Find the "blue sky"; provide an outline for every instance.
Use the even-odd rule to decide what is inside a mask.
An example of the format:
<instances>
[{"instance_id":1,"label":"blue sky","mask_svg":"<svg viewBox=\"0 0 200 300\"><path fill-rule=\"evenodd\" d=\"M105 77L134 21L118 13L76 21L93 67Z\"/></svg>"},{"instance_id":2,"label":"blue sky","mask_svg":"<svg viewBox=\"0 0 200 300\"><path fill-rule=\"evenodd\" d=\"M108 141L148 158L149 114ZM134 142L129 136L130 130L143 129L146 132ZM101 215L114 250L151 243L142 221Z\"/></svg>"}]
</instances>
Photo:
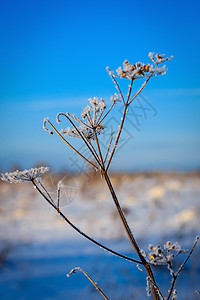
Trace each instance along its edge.
<instances>
[{"instance_id":1,"label":"blue sky","mask_svg":"<svg viewBox=\"0 0 200 300\"><path fill-rule=\"evenodd\" d=\"M53 1L8 1L1 1L0 20L1 39L0 56L0 106L1 116L0 120L1 132L0 165L1 171L9 170L15 163L24 168L28 168L38 162L44 162L56 169L67 168L75 168L70 159L73 155L56 136L50 136L42 130L42 119L48 115L54 122L57 112L64 111L74 112L78 114L83 106L87 105L87 98L95 96L109 98L115 91L114 86L106 72L105 67L109 66L114 70L126 59L133 63L138 61L149 62L148 53L152 51L174 56L173 60L168 63L168 73L164 76L153 78L142 94L157 111L156 117L150 112L147 119L141 116L140 131L132 132L133 136L119 152L113 164L113 168L130 170L143 169L195 169L200 167L200 157L199 153L200 145L200 95L199 72L200 61L199 57L200 49L199 33L200 29L199 13L200 5L199 1ZM128 131L134 130L128 120L126 126Z\"/></svg>"}]
</instances>

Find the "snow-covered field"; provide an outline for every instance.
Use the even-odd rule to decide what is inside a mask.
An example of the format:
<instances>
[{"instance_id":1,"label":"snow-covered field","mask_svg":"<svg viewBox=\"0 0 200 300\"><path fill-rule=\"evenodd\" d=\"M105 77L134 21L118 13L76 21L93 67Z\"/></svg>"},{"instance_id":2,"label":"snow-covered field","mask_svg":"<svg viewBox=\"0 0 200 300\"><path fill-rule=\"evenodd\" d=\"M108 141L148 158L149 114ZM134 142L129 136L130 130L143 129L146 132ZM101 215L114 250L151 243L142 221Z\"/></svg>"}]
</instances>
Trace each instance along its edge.
<instances>
[{"instance_id":1,"label":"snow-covered field","mask_svg":"<svg viewBox=\"0 0 200 300\"><path fill-rule=\"evenodd\" d=\"M89 273L105 292L109 299L146 299L145 283L146 279L145 273L138 270L134 264L109 254L84 239L71 229L29 183L19 184L11 184L0 182L0 279L0 299L102 299L101 295L93 288L88 280L80 272L67 279L66 274L74 267L79 266ZM200 233L200 177L198 173L138 173L136 174L113 174L111 178L130 226L138 242L144 250L147 250L149 243L162 245L169 240L180 243L184 248L191 248L196 236ZM117 251L133 257L137 258L127 239L104 181L94 173L81 175L59 174L44 177L44 183L52 194L55 192L57 180L63 179L65 186L61 196L62 203L62 210L71 221L84 232ZM177 283L179 290L179 299L200 299L195 290L200 290L200 246L198 245L191 259ZM160 267L155 271L156 279L160 284L165 295L170 285L168 271ZM178 263L182 262L180 257Z\"/></svg>"}]
</instances>

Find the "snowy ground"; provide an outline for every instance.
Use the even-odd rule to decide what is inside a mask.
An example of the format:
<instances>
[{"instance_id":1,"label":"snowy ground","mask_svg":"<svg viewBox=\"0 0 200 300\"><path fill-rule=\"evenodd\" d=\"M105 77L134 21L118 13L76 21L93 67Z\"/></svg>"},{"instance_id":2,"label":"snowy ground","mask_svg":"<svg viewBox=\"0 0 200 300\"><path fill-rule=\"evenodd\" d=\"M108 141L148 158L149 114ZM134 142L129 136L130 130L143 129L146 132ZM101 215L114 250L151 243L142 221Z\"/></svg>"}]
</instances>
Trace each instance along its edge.
<instances>
[{"instance_id":1,"label":"snowy ground","mask_svg":"<svg viewBox=\"0 0 200 300\"><path fill-rule=\"evenodd\" d=\"M84 239L71 229L32 187L29 183L14 185L0 182L0 264L0 299L103 299L96 291L82 274L78 273L67 279L66 274L74 267L79 266L89 273L99 284L110 299L146 299L145 282L145 273L138 270L135 265L109 254ZM149 243L162 245L169 240L178 242L185 248L190 248L196 236L200 231L200 178L198 173L177 174L173 173L147 173L145 174L116 174L112 176L112 181L130 226L142 248L146 251ZM133 257L134 253L126 237L103 179L92 173L88 175L76 176L69 175L47 176L44 182L52 194L58 180L62 178L66 186L62 193L63 211L69 219L85 232L113 249ZM177 282L179 289L179 299L200 299L195 290L200 290L200 249L199 244L192 258ZM155 271L157 281L161 284L163 293L169 288L170 282L167 271L161 268Z\"/></svg>"}]
</instances>

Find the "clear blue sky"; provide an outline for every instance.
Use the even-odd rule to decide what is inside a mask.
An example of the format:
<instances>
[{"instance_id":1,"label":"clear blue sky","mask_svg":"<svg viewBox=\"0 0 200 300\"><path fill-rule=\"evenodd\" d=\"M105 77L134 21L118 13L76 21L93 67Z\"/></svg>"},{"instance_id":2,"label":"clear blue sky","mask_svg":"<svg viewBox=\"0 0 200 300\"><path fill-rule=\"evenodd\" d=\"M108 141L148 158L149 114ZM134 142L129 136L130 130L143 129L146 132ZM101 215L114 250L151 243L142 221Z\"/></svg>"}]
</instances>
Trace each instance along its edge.
<instances>
[{"instance_id":1,"label":"clear blue sky","mask_svg":"<svg viewBox=\"0 0 200 300\"><path fill-rule=\"evenodd\" d=\"M147 120L141 118L140 131L134 132L131 123L127 121L127 130L133 133L135 139L130 139L118 154L114 164L115 169L123 168L128 170L141 169L195 169L200 167L200 86L199 82L200 54L200 41L199 37L200 27L199 15L200 1L129 1L125 0L121 1L52 1L48 0L36 1L8 1L1 1L0 18L0 98L1 124L0 168L2 172L8 170L15 164L28 168L38 162L45 162L54 168L76 167L71 165L70 158L72 154L56 136L50 136L42 130L42 119L48 115L54 122L57 112L64 111L79 113L89 97L98 96L108 97L115 92L114 86L105 70L106 65L115 70L124 60L149 62L148 55L149 51L173 55L174 59L168 63L168 70L167 75L152 79L142 94L158 112L155 117L150 113Z\"/></svg>"}]
</instances>

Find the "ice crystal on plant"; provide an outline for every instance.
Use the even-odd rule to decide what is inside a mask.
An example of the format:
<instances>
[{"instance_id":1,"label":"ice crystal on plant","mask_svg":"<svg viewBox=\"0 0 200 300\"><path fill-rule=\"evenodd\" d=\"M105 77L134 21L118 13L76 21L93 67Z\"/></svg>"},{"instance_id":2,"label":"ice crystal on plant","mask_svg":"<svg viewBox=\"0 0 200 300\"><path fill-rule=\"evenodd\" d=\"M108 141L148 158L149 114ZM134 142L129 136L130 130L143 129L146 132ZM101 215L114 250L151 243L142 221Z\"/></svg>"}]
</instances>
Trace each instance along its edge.
<instances>
[{"instance_id":1,"label":"ice crystal on plant","mask_svg":"<svg viewBox=\"0 0 200 300\"><path fill-rule=\"evenodd\" d=\"M113 97L113 94L110 98L110 101L113 101L114 103L119 102L121 101L120 97L116 92Z\"/></svg>"},{"instance_id":2,"label":"ice crystal on plant","mask_svg":"<svg viewBox=\"0 0 200 300\"><path fill-rule=\"evenodd\" d=\"M47 167L42 167L42 166L38 168L32 168L28 170L18 171L8 173L8 172L3 174L2 172L1 174L1 178L4 182L5 181L12 183L17 183L33 181L34 179L38 178L50 169Z\"/></svg>"},{"instance_id":3,"label":"ice crystal on plant","mask_svg":"<svg viewBox=\"0 0 200 300\"><path fill-rule=\"evenodd\" d=\"M149 75L154 71L153 66L150 66L150 64L146 64L139 62L138 62L134 64L129 64L131 63L127 60L125 60L123 64L123 69L122 67L118 67L116 71L117 75L114 75L122 78L133 79L139 78L146 77Z\"/></svg>"},{"instance_id":4,"label":"ice crystal on plant","mask_svg":"<svg viewBox=\"0 0 200 300\"><path fill-rule=\"evenodd\" d=\"M151 288L150 281L149 277L146 278L147 282L146 290L147 292L147 296L150 297L151 295Z\"/></svg>"},{"instance_id":5,"label":"ice crystal on plant","mask_svg":"<svg viewBox=\"0 0 200 300\"><path fill-rule=\"evenodd\" d=\"M60 116L63 115L69 119L73 121L75 121L81 125L77 126L74 126L74 128L67 127L66 129L61 129L60 133L66 136L66 135L72 137L81 138L81 135L89 141L94 139L95 135L94 134L94 130L98 136L104 129L104 126L102 122L103 116L103 114L107 106L106 102L101 98L99 101L98 97L93 97L95 98L88 98L90 105L88 105L84 108L83 109L81 113L81 118L74 115L75 114L65 113L67 114L59 113L57 116L57 121L59 124L60 120ZM113 101L115 102L119 100L118 94L114 95Z\"/></svg>"},{"instance_id":6,"label":"ice crystal on plant","mask_svg":"<svg viewBox=\"0 0 200 300\"><path fill-rule=\"evenodd\" d=\"M160 245L154 246L153 247L150 243L149 248L150 252L148 255L142 250L141 252L144 257L146 257L146 258L149 263L157 265L158 264L167 264L171 262L175 257L181 253L187 253L187 250L182 249L180 245L177 243L172 243L169 241L164 245L163 249Z\"/></svg>"},{"instance_id":7,"label":"ice crystal on plant","mask_svg":"<svg viewBox=\"0 0 200 300\"><path fill-rule=\"evenodd\" d=\"M173 56L167 57L166 58L164 54L155 54L155 56L154 57L154 52L150 52L149 55L150 59L152 60L154 64L153 65L147 64L140 62L136 62L135 64L131 64L128 60L124 60L122 68L121 66L116 69L116 75L115 72L110 70L108 66L106 69L107 71L110 76L115 83L114 77L126 78L132 80L142 78L148 78L152 76L156 76L161 74L163 75L166 73L167 69L165 65L161 67L158 66L159 64L164 62L173 58Z\"/></svg>"},{"instance_id":8,"label":"ice crystal on plant","mask_svg":"<svg viewBox=\"0 0 200 300\"><path fill-rule=\"evenodd\" d=\"M168 57L167 58L165 54L160 54L156 53L156 54L153 52L149 52L149 55L148 55L151 60L155 63L158 64L164 62L168 60L170 60L174 57L172 56Z\"/></svg>"},{"instance_id":9,"label":"ice crystal on plant","mask_svg":"<svg viewBox=\"0 0 200 300\"><path fill-rule=\"evenodd\" d=\"M52 131L46 127L46 122L48 122L49 118L47 117L43 119L43 128L44 130L49 132L49 134L53 135L53 131Z\"/></svg>"},{"instance_id":10,"label":"ice crystal on plant","mask_svg":"<svg viewBox=\"0 0 200 300\"><path fill-rule=\"evenodd\" d=\"M177 290L175 288L172 294L172 300L173 300L177 299Z\"/></svg>"}]
</instances>

